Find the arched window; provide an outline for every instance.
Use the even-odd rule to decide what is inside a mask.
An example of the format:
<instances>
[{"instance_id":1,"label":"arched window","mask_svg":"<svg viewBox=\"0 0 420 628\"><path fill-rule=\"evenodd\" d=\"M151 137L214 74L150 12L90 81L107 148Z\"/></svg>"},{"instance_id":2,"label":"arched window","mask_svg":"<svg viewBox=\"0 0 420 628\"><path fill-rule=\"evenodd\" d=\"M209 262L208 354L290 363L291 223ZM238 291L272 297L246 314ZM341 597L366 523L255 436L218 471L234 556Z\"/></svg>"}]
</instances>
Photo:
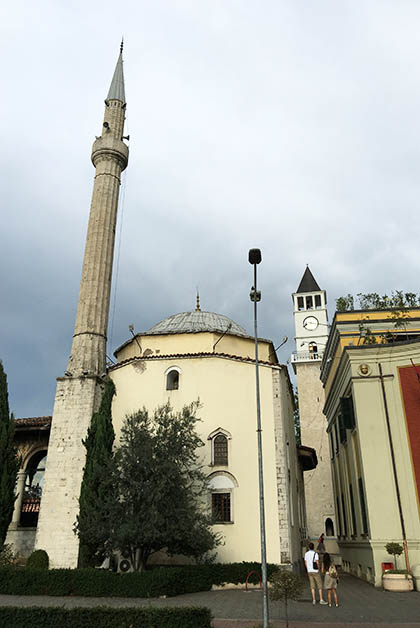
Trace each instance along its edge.
<instances>
[{"instance_id":1,"label":"arched window","mask_svg":"<svg viewBox=\"0 0 420 628\"><path fill-rule=\"evenodd\" d=\"M331 518L328 517L325 522L325 535L328 536L334 536L334 524Z\"/></svg>"},{"instance_id":2,"label":"arched window","mask_svg":"<svg viewBox=\"0 0 420 628\"><path fill-rule=\"evenodd\" d=\"M233 523L233 496L234 488L238 485L234 477L228 473L214 473L209 480L209 484L211 495L211 506L212 520L214 524L220 524Z\"/></svg>"},{"instance_id":3,"label":"arched window","mask_svg":"<svg viewBox=\"0 0 420 628\"><path fill-rule=\"evenodd\" d=\"M178 390L179 386L179 371L175 369L172 369L167 373L166 378L166 390Z\"/></svg>"},{"instance_id":4,"label":"arched window","mask_svg":"<svg viewBox=\"0 0 420 628\"><path fill-rule=\"evenodd\" d=\"M231 438L231 434L222 428L220 427L215 430L208 436L208 440L211 441L211 465L218 465L227 466L229 462L229 441Z\"/></svg>"},{"instance_id":5,"label":"arched window","mask_svg":"<svg viewBox=\"0 0 420 628\"><path fill-rule=\"evenodd\" d=\"M20 525L27 527L36 527L37 525L43 486L47 454L45 449L34 454L30 459L26 467L26 477L22 502Z\"/></svg>"},{"instance_id":6,"label":"arched window","mask_svg":"<svg viewBox=\"0 0 420 628\"><path fill-rule=\"evenodd\" d=\"M213 452L214 452L213 456L215 465L228 465L228 441L226 436L222 434L218 434L213 441Z\"/></svg>"},{"instance_id":7,"label":"arched window","mask_svg":"<svg viewBox=\"0 0 420 628\"><path fill-rule=\"evenodd\" d=\"M309 352L311 355L315 355L318 353L317 344L314 342L310 342L309 345Z\"/></svg>"}]
</instances>

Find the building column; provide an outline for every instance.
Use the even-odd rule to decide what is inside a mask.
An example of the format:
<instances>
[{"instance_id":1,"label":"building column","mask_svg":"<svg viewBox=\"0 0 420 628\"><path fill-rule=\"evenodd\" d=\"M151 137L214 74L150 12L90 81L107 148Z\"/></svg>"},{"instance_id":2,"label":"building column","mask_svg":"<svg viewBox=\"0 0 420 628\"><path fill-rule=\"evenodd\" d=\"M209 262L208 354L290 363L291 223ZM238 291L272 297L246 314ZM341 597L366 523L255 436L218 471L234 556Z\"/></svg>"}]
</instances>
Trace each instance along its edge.
<instances>
[{"instance_id":1,"label":"building column","mask_svg":"<svg viewBox=\"0 0 420 628\"><path fill-rule=\"evenodd\" d=\"M10 525L10 529L17 529L19 525L20 521L21 512L24 490L25 483L26 477L26 470L19 470L17 474L17 485L16 492L17 496L15 501L14 510L11 523Z\"/></svg>"}]
</instances>

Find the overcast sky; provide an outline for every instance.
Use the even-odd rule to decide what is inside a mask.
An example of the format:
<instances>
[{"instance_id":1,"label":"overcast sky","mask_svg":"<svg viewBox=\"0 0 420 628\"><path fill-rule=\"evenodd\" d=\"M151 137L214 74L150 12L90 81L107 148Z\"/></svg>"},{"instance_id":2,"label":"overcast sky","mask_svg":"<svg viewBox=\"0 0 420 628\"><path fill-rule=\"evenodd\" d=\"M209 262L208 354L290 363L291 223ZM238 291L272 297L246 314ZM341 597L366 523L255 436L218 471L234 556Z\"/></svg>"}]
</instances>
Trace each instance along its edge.
<instances>
[{"instance_id":1,"label":"overcast sky","mask_svg":"<svg viewBox=\"0 0 420 628\"><path fill-rule=\"evenodd\" d=\"M116 247L109 334L109 353L128 338L130 322L140 333L171 314L194 309L197 285L203 309L228 315L252 333L252 305L248 297L253 273L247 261L248 248L260 247L264 259L258 270L263 297L259 309L259 334L279 344L286 334L290 339L278 356L284 363L295 348L291 293L296 290L307 262L321 287L327 291L331 320L336 297L351 292L419 291L420 119L420 3L415 0L179 0L95 1L14 1L0 5L0 37L2 72L0 173L3 206L0 235L0 357L8 374L10 407L17 417L51 414L57 377L64 373L71 345L94 171L90 161L91 142L101 131L104 103L118 55L121 36L125 39L124 57L130 160L123 180Z\"/></svg>"}]
</instances>

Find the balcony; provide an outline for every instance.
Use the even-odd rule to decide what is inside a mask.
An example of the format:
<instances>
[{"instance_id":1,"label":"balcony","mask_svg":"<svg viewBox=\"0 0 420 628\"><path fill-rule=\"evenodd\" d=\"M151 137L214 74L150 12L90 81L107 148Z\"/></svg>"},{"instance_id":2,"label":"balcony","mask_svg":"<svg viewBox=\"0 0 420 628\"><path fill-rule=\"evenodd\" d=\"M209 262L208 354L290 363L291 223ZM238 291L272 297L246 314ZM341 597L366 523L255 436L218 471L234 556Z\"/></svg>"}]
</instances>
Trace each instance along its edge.
<instances>
[{"instance_id":1,"label":"balcony","mask_svg":"<svg viewBox=\"0 0 420 628\"><path fill-rule=\"evenodd\" d=\"M317 361L321 361L323 356L323 351L315 352L311 352L296 352L292 353L291 360L292 364L295 363L302 362Z\"/></svg>"}]
</instances>

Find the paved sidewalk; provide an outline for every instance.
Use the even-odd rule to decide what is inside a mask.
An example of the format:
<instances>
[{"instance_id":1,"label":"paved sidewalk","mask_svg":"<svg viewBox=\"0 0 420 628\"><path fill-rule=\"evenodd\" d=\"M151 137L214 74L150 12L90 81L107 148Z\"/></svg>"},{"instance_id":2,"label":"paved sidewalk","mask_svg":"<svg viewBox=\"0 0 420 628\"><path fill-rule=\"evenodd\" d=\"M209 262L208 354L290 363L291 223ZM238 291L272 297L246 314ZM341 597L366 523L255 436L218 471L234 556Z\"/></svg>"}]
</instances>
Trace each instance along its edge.
<instances>
[{"instance_id":1,"label":"paved sidewalk","mask_svg":"<svg viewBox=\"0 0 420 628\"><path fill-rule=\"evenodd\" d=\"M289 602L289 628L321 628L332 628L340 624L351 624L351 628L360 628L369 624L369 628L381 628L392 623L392 628L420 628L420 592L406 593L384 592L348 574L343 574L340 578L338 593L340 606L331 608L317 604L312 606L309 585L304 592L301 599L295 602ZM34 596L16 596L0 595L0 606L63 606L67 608L94 606L128 607L139 606L205 606L210 608L214 617L214 628L252 628L262 622L262 593L258 590L247 592L243 590L222 590L183 595L168 599L60 597ZM270 602L270 618L274 628L285 626L284 608L282 602Z\"/></svg>"}]
</instances>

